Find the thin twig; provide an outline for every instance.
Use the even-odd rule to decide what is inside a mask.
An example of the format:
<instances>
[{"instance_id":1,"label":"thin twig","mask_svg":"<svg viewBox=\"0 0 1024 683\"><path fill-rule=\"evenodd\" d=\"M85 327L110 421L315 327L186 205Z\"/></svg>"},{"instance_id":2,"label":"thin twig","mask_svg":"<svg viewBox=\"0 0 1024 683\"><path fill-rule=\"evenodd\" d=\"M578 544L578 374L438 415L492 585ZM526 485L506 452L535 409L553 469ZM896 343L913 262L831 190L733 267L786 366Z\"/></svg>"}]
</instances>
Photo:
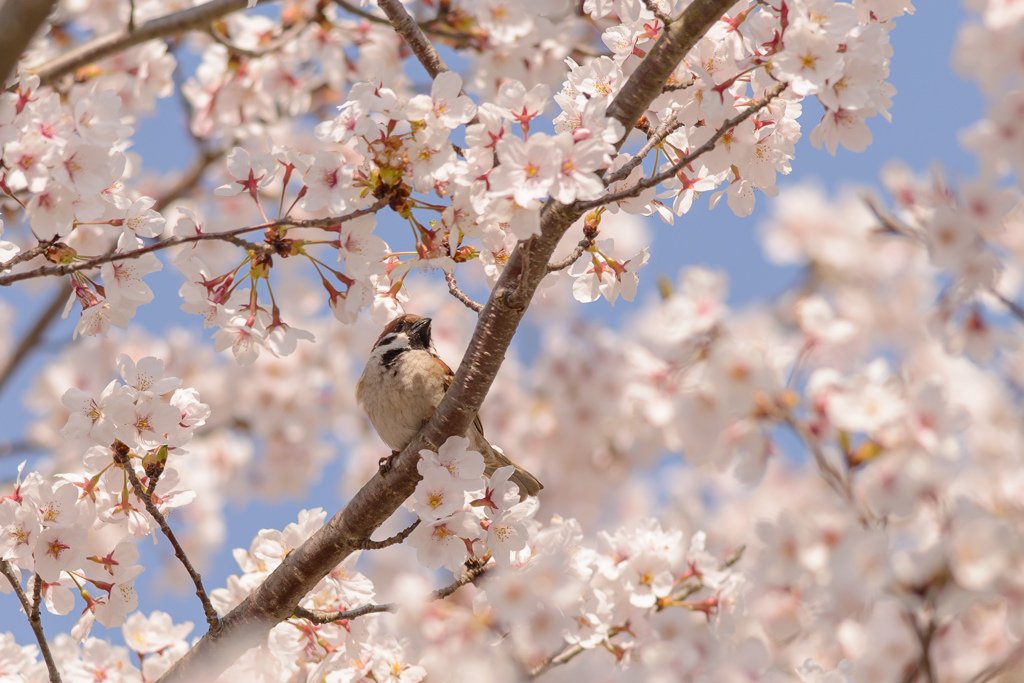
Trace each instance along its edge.
<instances>
[{"instance_id":1,"label":"thin twig","mask_svg":"<svg viewBox=\"0 0 1024 683\"><path fill-rule=\"evenodd\" d=\"M989 288L989 291L1004 305L1008 308L1011 312L1020 322L1024 322L1024 307L1000 293L994 288Z\"/></svg>"},{"instance_id":2,"label":"thin twig","mask_svg":"<svg viewBox=\"0 0 1024 683\"><path fill-rule=\"evenodd\" d=\"M451 295L464 304L468 308L479 314L483 309L483 305L477 302L464 293L457 285L454 273L445 271L445 278Z\"/></svg>"},{"instance_id":3,"label":"thin twig","mask_svg":"<svg viewBox=\"0 0 1024 683\"><path fill-rule=\"evenodd\" d=\"M55 275L61 276L95 268L106 263L137 258L145 254L188 243L209 240L219 240L233 242L241 242L247 246L255 246L238 239L236 235L267 228L265 224L216 233L199 233L192 235L174 237L158 241L146 246L126 252L112 252L74 263L49 266L42 266L32 270L0 276L0 286L5 286L24 280Z\"/></svg>"},{"instance_id":4,"label":"thin twig","mask_svg":"<svg viewBox=\"0 0 1024 683\"><path fill-rule=\"evenodd\" d=\"M930 647L937 629L937 625L933 619L928 618L926 624L921 624L921 618L915 613L908 610L904 615L915 633L921 646L921 652L919 660L914 668L920 675L925 683L936 683L936 678L931 658Z\"/></svg>"},{"instance_id":5,"label":"thin twig","mask_svg":"<svg viewBox=\"0 0 1024 683\"><path fill-rule=\"evenodd\" d=\"M535 679L542 675L555 666L564 665L587 649L579 644L567 644L560 651L546 659L529 673L529 679Z\"/></svg>"},{"instance_id":6,"label":"thin twig","mask_svg":"<svg viewBox=\"0 0 1024 683\"><path fill-rule=\"evenodd\" d=\"M51 84L58 79L96 61L154 39L167 37L202 27L223 16L246 7L246 0L212 0L204 4L150 20L133 31L123 30L103 36L72 49L33 70L44 84Z\"/></svg>"},{"instance_id":7,"label":"thin twig","mask_svg":"<svg viewBox=\"0 0 1024 683\"><path fill-rule=\"evenodd\" d=\"M282 227L323 227L340 224L361 216L375 212L387 204L387 199L382 199L372 206L365 209L358 210L344 216L304 220L280 219L259 224L216 233L201 233L184 236L171 237L131 251L110 253L75 263L41 267L23 272L0 276L0 286L5 286L23 280L54 275L60 276L94 268L105 263L137 258L145 254L189 243L207 240L218 240L232 242L244 248L253 248L256 244L238 240L237 235L269 228Z\"/></svg>"},{"instance_id":8,"label":"thin twig","mask_svg":"<svg viewBox=\"0 0 1024 683\"><path fill-rule=\"evenodd\" d=\"M20 252L7 261L0 263L0 271L6 271L18 264L31 260L46 253L46 251L59 242L59 238L55 237L41 242L34 247Z\"/></svg>"},{"instance_id":9,"label":"thin twig","mask_svg":"<svg viewBox=\"0 0 1024 683\"><path fill-rule=\"evenodd\" d=\"M296 38L309 26L309 22L299 22L265 45L257 49L250 49L241 47L231 42L229 38L220 34L214 27L209 27L206 32L214 41L224 46L232 54L249 58L258 58L277 51Z\"/></svg>"},{"instance_id":10,"label":"thin twig","mask_svg":"<svg viewBox=\"0 0 1024 683\"><path fill-rule=\"evenodd\" d=\"M672 21L672 17L661 10L657 5L655 0L642 0L645 7L659 20L664 24L668 24Z\"/></svg>"},{"instance_id":11,"label":"thin twig","mask_svg":"<svg viewBox=\"0 0 1024 683\"><path fill-rule=\"evenodd\" d=\"M210 631L217 631L219 627L219 617L211 602L202 582L201 576L194 568L163 515L153 501L152 497L147 495L134 469L134 464L130 461L128 447L116 441L114 452L114 460L123 469L132 485L136 497L143 502L147 511L158 524L162 532L172 545L175 554L186 570L195 585L197 597L200 599Z\"/></svg>"},{"instance_id":12,"label":"thin twig","mask_svg":"<svg viewBox=\"0 0 1024 683\"><path fill-rule=\"evenodd\" d=\"M453 31L438 28L437 24L443 22L443 10L439 10L438 16L428 20L417 22L418 26L425 32L440 38L446 38L453 41L457 41L464 46L475 37L472 33ZM332 0L347 12L375 24L391 26L393 24L386 18L366 11L346 0Z\"/></svg>"},{"instance_id":13,"label":"thin twig","mask_svg":"<svg viewBox=\"0 0 1024 683\"><path fill-rule=\"evenodd\" d=\"M31 352L39 348L40 342L49 327L58 317L62 311L65 303L71 294L71 286L67 283L63 283L58 287L49 303L21 339L14 351L7 360L0 372L0 392L23 361Z\"/></svg>"},{"instance_id":14,"label":"thin twig","mask_svg":"<svg viewBox=\"0 0 1024 683\"><path fill-rule=\"evenodd\" d=\"M861 199L882 225L883 231L910 239L920 244L924 244L923 236L918 232L908 226L904 225L886 213L878 204L877 200L871 195L865 194Z\"/></svg>"},{"instance_id":15,"label":"thin twig","mask_svg":"<svg viewBox=\"0 0 1024 683\"><path fill-rule=\"evenodd\" d=\"M437 590L433 594L435 599L442 599L449 596L465 585L474 581L487 571L492 564L477 561L470 564L466 572L450 585Z\"/></svg>"},{"instance_id":16,"label":"thin twig","mask_svg":"<svg viewBox=\"0 0 1024 683\"><path fill-rule=\"evenodd\" d=\"M313 623L322 625L339 621L353 619L369 614L386 612L393 613L399 608L393 603L386 604L372 604L348 610L330 612L318 610L310 610L297 605L293 614L297 618L306 619Z\"/></svg>"},{"instance_id":17,"label":"thin twig","mask_svg":"<svg viewBox=\"0 0 1024 683\"><path fill-rule=\"evenodd\" d=\"M7 578L16 594L28 619L47 667L51 683L61 683L61 678L55 662L50 651L38 610L39 597L41 589L41 579L35 575L35 584L33 602L30 602L20 583L17 576L8 561L0 560L0 572Z\"/></svg>"},{"instance_id":18,"label":"thin twig","mask_svg":"<svg viewBox=\"0 0 1024 683\"><path fill-rule=\"evenodd\" d=\"M583 239L578 243L569 256L559 261L549 263L547 267L548 272L555 272L566 269L574 263L587 251L592 247L596 238L597 234L596 230L592 232L585 230Z\"/></svg>"},{"instance_id":19,"label":"thin twig","mask_svg":"<svg viewBox=\"0 0 1024 683\"><path fill-rule=\"evenodd\" d=\"M294 617L306 619L317 624L325 624L343 620L353 619L365 615L377 613L393 613L398 611L399 606L394 603L387 603L383 604L372 604L348 610L331 612L318 610L311 610L297 605L294 611ZM472 582L486 571L490 564L477 563L471 566L462 576L449 586L434 591L432 595L435 600L442 599L449 596L461 587ZM415 523L408 530L415 528Z\"/></svg>"},{"instance_id":20,"label":"thin twig","mask_svg":"<svg viewBox=\"0 0 1024 683\"><path fill-rule=\"evenodd\" d=\"M782 409L781 419L807 447L816 463L819 473L828 485L845 501L852 507L862 526L866 528L872 528L878 521L870 511L863 507L854 494L848 473L846 477L829 462L817 436L788 410Z\"/></svg>"},{"instance_id":21,"label":"thin twig","mask_svg":"<svg viewBox=\"0 0 1024 683\"><path fill-rule=\"evenodd\" d=\"M635 167L641 164L644 159L654 148L658 146L673 132L683 125L676 120L676 112L672 111L649 137L647 141L638 153L619 169L605 177L604 182L606 186L610 185L627 177Z\"/></svg>"},{"instance_id":22,"label":"thin twig","mask_svg":"<svg viewBox=\"0 0 1024 683\"><path fill-rule=\"evenodd\" d=\"M364 550L373 550L382 549L393 545L402 543L418 526L422 520L417 519L416 521L395 535L380 541L374 541L366 538L359 547Z\"/></svg>"},{"instance_id":23,"label":"thin twig","mask_svg":"<svg viewBox=\"0 0 1024 683\"><path fill-rule=\"evenodd\" d=\"M334 0L335 4L342 8L349 13L360 17L370 22L382 25L392 25L386 18L370 13L355 5L345 0Z\"/></svg>"},{"instance_id":24,"label":"thin twig","mask_svg":"<svg viewBox=\"0 0 1024 683\"><path fill-rule=\"evenodd\" d=\"M688 89L696 83L698 79L696 75L693 75L690 80L684 83L667 84L663 86L662 93L672 92L676 92Z\"/></svg>"},{"instance_id":25,"label":"thin twig","mask_svg":"<svg viewBox=\"0 0 1024 683\"><path fill-rule=\"evenodd\" d=\"M643 179L636 184L619 192L609 194L595 200L576 203L576 208L587 210L605 205L609 203L638 196L645 190L673 177L680 171L704 154L712 150L723 135L733 128L765 107L787 87L788 83L780 83L763 98L751 104L740 114L726 121L707 141L694 151L682 157L668 169L653 176Z\"/></svg>"}]
</instances>

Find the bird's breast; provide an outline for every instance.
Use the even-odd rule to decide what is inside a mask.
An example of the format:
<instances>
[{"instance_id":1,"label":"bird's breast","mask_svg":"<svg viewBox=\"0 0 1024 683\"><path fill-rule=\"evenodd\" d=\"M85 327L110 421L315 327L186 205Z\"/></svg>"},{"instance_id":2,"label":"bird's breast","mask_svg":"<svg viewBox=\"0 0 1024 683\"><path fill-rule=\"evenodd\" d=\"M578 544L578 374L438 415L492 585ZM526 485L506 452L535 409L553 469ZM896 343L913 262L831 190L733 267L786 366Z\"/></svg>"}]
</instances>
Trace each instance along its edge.
<instances>
[{"instance_id":1,"label":"bird's breast","mask_svg":"<svg viewBox=\"0 0 1024 683\"><path fill-rule=\"evenodd\" d=\"M445 392L445 376L436 372L434 366L435 360L429 352L418 350L406 350L388 366L378 358L373 358L367 365L357 386L357 400L366 412L372 424L387 446L393 450L400 451L408 444L433 413Z\"/></svg>"}]
</instances>

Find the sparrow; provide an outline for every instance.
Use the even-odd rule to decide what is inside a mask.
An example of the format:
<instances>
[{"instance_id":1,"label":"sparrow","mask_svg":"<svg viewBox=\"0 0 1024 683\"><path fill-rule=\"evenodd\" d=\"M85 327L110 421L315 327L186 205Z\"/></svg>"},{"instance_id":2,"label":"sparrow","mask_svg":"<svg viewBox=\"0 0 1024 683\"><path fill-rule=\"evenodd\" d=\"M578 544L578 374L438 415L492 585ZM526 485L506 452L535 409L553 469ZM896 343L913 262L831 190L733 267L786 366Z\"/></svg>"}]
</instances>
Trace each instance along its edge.
<instances>
[{"instance_id":1,"label":"sparrow","mask_svg":"<svg viewBox=\"0 0 1024 683\"><path fill-rule=\"evenodd\" d=\"M454 373L435 351L431 336L431 319L413 314L403 314L387 324L377 340L356 387L356 398L384 443L393 451L392 456L381 459L381 467L385 472L390 459L402 451L429 420L452 383ZM536 495L543 486L534 476L514 463L486 440L478 414L466 434L472 449L483 455L487 477L498 468L512 464L516 468L510 479L518 485L521 501L528 495Z\"/></svg>"}]
</instances>

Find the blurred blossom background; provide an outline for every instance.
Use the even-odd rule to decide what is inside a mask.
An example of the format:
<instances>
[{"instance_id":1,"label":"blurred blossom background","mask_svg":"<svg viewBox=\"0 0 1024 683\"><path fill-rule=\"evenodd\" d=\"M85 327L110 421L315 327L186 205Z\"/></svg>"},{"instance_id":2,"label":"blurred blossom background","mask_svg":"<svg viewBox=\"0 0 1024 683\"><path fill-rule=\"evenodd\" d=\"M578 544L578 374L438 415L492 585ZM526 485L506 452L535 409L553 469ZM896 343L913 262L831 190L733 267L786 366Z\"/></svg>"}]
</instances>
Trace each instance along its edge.
<instances>
[{"instance_id":1,"label":"blurred blossom background","mask_svg":"<svg viewBox=\"0 0 1024 683\"><path fill-rule=\"evenodd\" d=\"M820 117L820 106L812 97L804 101L803 130L790 176L779 176L780 198L758 197L753 215L739 219L723 204L709 212L705 195L673 225L623 213L605 216L601 237L615 237L618 254L630 254L652 245L635 302L575 304L567 281L545 290L535 302L483 411L484 426L491 434L531 433L530 412L516 409L515 377L529 373L542 343L573 344L573 324L565 321L567 309L585 323L638 333L651 328L650 307L664 287L679 287L681 268L698 265L723 274L730 309L773 305L779 295L800 281L803 269L786 261L780 244L767 249L763 235L783 205L790 220L805 212L810 221L819 221L829 206L847 205L834 219L841 221L864 211L858 206L862 193L881 193L880 173L897 160L919 175L938 162L950 176L972 177L976 161L958 145L958 133L983 115L984 104L975 84L956 75L950 63L954 41L966 14L955 2L919 2L914 15L900 18L891 34L893 50L889 80L896 89L889 123L879 116L868 119L874 143L862 154L840 149L834 157L808 143L809 133ZM322 507L331 516L372 472L386 450L354 409L354 383L379 329L364 311L358 324L348 329L326 314L323 291L281 291L312 319L318 319L316 343L279 362L265 354L257 363L274 366L254 379L251 369L235 367L229 355L221 362L228 370L213 377L185 376L185 385L198 387L203 400L214 406L230 402L257 422L265 415L305 401L338 415L331 433L316 441L316 452L267 462L258 456L270 443L225 436L202 452L224 476L233 478L228 500L209 493L200 480L187 482L198 493L196 502L171 516L171 525L189 524L189 540L208 589L223 586L230 574L239 573L231 549L247 547L260 528L284 528L304 509ZM164 269L147 277L156 299L141 308L126 330L110 331L130 354L154 341L176 360L168 372L178 375L214 362L210 331L202 329L202 318L179 311L181 277L164 252ZM41 375L55 384L41 392L38 376L70 343L75 320L69 319L51 329L42 345L0 394L0 448L24 440L50 442L63 425L58 416L44 414L70 374ZM661 497L650 499L637 481L612 490L605 509L553 510L542 504L539 521L556 512L577 515L589 536L610 519L640 519L704 476L678 460L655 460L649 463L645 476ZM202 612L184 575L162 540L157 547L141 545L146 572L136 583L142 611L164 610L178 622L190 619L202 632ZM160 101L155 115L140 122L131 151L138 154L153 185L188 162L192 150L174 97ZM409 310L435 315L438 350L454 368L473 328L474 315L447 295L441 271L411 274L406 281L413 302ZM33 308L48 300L55 282L39 280L0 290L7 326L13 313L13 338L19 338L33 319ZM394 554L410 550L393 547L386 563L364 556L359 566L382 590L395 566ZM46 452L11 453L0 458L0 476L11 481L21 460L28 459L27 469L42 467ZM94 338L74 353L94 356L96 373L110 372L113 344ZM461 286L480 301L487 295L476 263L458 269ZM78 616L77 610L66 617L42 614L48 633L69 629ZM379 234L394 246L408 226L385 223L394 215L385 211ZM33 642L26 620L8 617L5 624L22 644ZM324 371L295 384L292 370L301 363L314 363ZM97 623L91 635L120 641L120 628L108 632ZM1 595L0 608L12 616L16 609L12 595ZM409 514L402 510L383 532L404 527ZM509 454L536 472L530 452ZM197 59L178 53L186 73L196 67ZM554 487L568 486L562 473L544 480ZM558 462L543 464L543 472L558 472ZM268 439L287 437L287 425ZM177 219L174 209L164 212L171 224ZM552 103L542 118L550 119L556 112ZM585 333L600 346L600 332ZM564 251L579 238L573 231ZM420 90L430 90L423 73ZM686 495L702 495L696 485Z\"/></svg>"}]
</instances>

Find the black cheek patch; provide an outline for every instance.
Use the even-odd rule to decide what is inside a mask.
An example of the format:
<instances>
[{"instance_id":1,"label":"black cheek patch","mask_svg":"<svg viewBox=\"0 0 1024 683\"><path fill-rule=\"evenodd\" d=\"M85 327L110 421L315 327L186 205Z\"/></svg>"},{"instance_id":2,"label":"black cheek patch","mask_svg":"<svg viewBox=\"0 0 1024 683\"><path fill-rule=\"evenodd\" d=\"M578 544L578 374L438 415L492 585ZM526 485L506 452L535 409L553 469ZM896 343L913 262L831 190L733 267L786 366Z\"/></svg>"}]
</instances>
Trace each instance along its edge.
<instances>
[{"instance_id":1,"label":"black cheek patch","mask_svg":"<svg viewBox=\"0 0 1024 683\"><path fill-rule=\"evenodd\" d=\"M382 364L386 369L390 369L397 359L406 349L398 348L386 351L382 356Z\"/></svg>"}]
</instances>

